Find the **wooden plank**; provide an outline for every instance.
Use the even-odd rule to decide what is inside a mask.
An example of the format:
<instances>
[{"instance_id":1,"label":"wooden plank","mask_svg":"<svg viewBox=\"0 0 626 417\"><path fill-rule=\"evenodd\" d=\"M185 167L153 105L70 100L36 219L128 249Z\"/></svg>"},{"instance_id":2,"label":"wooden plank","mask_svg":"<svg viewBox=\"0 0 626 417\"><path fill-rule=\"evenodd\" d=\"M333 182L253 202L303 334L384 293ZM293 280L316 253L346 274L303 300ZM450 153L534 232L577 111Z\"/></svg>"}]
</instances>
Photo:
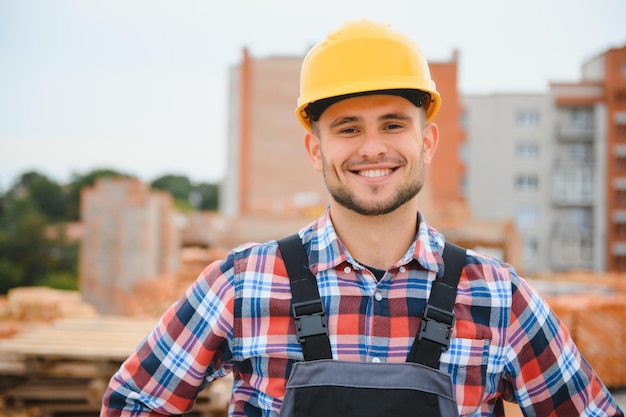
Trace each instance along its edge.
<instances>
[{"instance_id":1,"label":"wooden plank","mask_svg":"<svg viewBox=\"0 0 626 417\"><path fill-rule=\"evenodd\" d=\"M23 375L26 371L24 360L25 359L24 355L17 353L8 353L0 353L0 375Z\"/></svg>"},{"instance_id":2,"label":"wooden plank","mask_svg":"<svg viewBox=\"0 0 626 417\"><path fill-rule=\"evenodd\" d=\"M41 356L59 358L106 360L124 360L153 328L158 321L154 319L138 319L111 317L99 317L101 318L71 319L63 319L45 326L39 326L29 331L16 334L12 338L0 341L0 355L16 353L28 356Z\"/></svg>"},{"instance_id":3,"label":"wooden plank","mask_svg":"<svg viewBox=\"0 0 626 417\"><path fill-rule=\"evenodd\" d=\"M30 358L23 361L24 367L23 375L35 375L45 377L63 377L93 379L104 378L109 378L119 367L120 363L117 361L106 361L74 360L60 359L62 360L46 359Z\"/></svg>"},{"instance_id":4,"label":"wooden plank","mask_svg":"<svg viewBox=\"0 0 626 417\"><path fill-rule=\"evenodd\" d=\"M8 406L16 405L33 411L38 416L42 415L51 416L65 416L79 412L84 412L88 415L97 415L100 408L100 402L106 386L106 382L102 380L90 381L82 379L62 378L37 378L23 382L18 385L6 390L2 394L2 398ZM190 415L213 416L226 416L230 397L230 385L232 381L227 378L218 382L214 387L210 386L199 395L193 411Z\"/></svg>"},{"instance_id":5,"label":"wooden plank","mask_svg":"<svg viewBox=\"0 0 626 417\"><path fill-rule=\"evenodd\" d=\"M79 384L68 381L52 381L45 383L31 381L30 383L21 385L4 393L4 396L22 400L53 401L63 402L74 401L80 401L84 399L86 395L86 391L85 384Z\"/></svg>"}]
</instances>

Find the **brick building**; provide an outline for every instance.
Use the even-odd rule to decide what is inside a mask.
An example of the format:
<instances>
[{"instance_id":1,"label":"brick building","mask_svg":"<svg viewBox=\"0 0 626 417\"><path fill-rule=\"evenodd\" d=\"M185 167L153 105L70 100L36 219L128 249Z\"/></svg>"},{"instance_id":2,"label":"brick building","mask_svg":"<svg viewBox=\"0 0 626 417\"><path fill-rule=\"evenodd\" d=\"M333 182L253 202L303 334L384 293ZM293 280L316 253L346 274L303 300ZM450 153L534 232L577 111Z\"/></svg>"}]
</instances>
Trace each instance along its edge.
<instances>
[{"instance_id":1,"label":"brick building","mask_svg":"<svg viewBox=\"0 0 626 417\"><path fill-rule=\"evenodd\" d=\"M136 179L118 178L104 178L97 181L93 187L85 188L81 196L81 218L84 226L79 263L79 277L81 291L86 301L92 304L101 314L123 314L127 312L127 303L136 286L145 281L161 279L177 271L180 261L180 234L176 227L172 197L167 192L151 190L149 186Z\"/></svg>"},{"instance_id":2,"label":"brick building","mask_svg":"<svg viewBox=\"0 0 626 417\"><path fill-rule=\"evenodd\" d=\"M576 160L570 159L560 165L562 173L558 183L564 191L559 202L565 211L586 213L588 220L587 230L593 231L600 237L591 243L601 267L596 269L610 271L626 271L626 46L608 50L585 62L582 67L582 80L577 83L552 83L551 88L554 98L558 121L556 135L561 147L578 156ZM576 240L584 241L585 235L578 235Z\"/></svg>"}]
</instances>

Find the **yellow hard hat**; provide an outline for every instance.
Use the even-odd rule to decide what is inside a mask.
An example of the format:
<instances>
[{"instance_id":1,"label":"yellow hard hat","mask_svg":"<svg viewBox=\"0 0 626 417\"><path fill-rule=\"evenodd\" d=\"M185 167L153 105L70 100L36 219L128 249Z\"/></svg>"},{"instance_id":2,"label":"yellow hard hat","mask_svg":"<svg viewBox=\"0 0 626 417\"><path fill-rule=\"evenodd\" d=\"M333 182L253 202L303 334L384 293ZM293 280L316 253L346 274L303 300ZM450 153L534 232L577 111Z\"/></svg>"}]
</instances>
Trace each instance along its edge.
<instances>
[{"instance_id":1,"label":"yellow hard hat","mask_svg":"<svg viewBox=\"0 0 626 417\"><path fill-rule=\"evenodd\" d=\"M311 111L317 101L317 116L331 104L349 96L376 93L398 94L409 99L418 105L426 107L427 121L432 121L441 106L441 98L431 77L428 65L418 45L406 36L392 29L390 25L366 20L358 20L345 23L312 48L306 56L301 69L300 92L296 114L299 120L306 129L311 130L311 118L316 119Z\"/></svg>"}]
</instances>

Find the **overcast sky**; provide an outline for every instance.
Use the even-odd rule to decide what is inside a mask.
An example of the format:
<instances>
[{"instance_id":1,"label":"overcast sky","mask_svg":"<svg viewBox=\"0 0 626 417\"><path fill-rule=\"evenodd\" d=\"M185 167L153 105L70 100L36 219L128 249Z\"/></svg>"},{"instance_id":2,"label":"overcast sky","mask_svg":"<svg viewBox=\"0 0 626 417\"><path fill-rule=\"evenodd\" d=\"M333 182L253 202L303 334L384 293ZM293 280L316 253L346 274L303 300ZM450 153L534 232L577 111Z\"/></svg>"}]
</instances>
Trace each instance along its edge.
<instances>
[{"instance_id":1,"label":"overcast sky","mask_svg":"<svg viewBox=\"0 0 626 417\"><path fill-rule=\"evenodd\" d=\"M626 46L626 0L457 0L317 0L301 2L290 0L179 0L0 0L0 191L5 191L26 170L36 170L62 183L96 168L112 168L150 180L166 173L185 175L195 182L220 180L225 170L228 68L239 63L245 46L255 58L277 55L303 56L308 48L336 27L350 19L369 18L386 22L417 40L429 60L449 61L455 48L460 52L459 83L462 94L489 94L499 92L547 92L549 81L579 81L582 62L610 48Z\"/></svg>"}]
</instances>

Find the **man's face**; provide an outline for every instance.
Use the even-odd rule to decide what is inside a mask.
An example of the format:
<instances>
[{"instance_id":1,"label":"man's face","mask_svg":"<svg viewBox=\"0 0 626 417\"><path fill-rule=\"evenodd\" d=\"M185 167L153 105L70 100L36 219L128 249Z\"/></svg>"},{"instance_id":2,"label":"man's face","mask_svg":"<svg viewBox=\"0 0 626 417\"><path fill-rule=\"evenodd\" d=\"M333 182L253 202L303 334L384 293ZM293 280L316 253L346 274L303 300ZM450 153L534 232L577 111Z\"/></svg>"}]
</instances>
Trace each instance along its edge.
<instances>
[{"instance_id":1,"label":"man's face","mask_svg":"<svg viewBox=\"0 0 626 417\"><path fill-rule=\"evenodd\" d=\"M315 127L315 133L308 133L305 138L307 150L316 170L323 172L326 185L334 201L343 207L363 215L375 216L392 212L414 198L424 185L425 166L430 164L437 144L438 132L436 125L432 124L425 126L423 111L404 98L390 95L366 95L343 100L334 104L323 112Z\"/></svg>"}]
</instances>

